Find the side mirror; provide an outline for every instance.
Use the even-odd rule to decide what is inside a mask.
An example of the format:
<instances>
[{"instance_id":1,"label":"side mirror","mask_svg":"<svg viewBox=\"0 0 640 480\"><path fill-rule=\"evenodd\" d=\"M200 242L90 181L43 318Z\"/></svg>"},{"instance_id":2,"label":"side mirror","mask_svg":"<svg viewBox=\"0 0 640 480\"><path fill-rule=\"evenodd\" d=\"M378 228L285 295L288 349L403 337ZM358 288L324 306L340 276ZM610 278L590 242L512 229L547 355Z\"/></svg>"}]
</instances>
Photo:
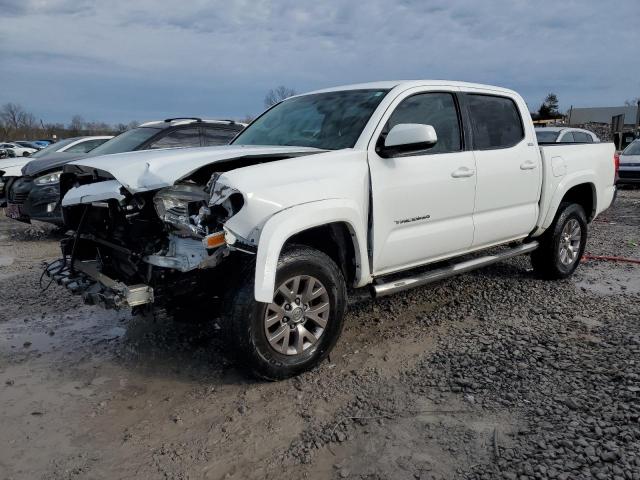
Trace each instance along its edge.
<instances>
[{"instance_id":1,"label":"side mirror","mask_svg":"<svg viewBox=\"0 0 640 480\"><path fill-rule=\"evenodd\" d=\"M437 142L437 135L435 130L432 125L416 124L398 124L391 129L384 140L384 144L378 147L378 153L382 156L387 158L398 154L424 150L433 147Z\"/></svg>"}]
</instances>

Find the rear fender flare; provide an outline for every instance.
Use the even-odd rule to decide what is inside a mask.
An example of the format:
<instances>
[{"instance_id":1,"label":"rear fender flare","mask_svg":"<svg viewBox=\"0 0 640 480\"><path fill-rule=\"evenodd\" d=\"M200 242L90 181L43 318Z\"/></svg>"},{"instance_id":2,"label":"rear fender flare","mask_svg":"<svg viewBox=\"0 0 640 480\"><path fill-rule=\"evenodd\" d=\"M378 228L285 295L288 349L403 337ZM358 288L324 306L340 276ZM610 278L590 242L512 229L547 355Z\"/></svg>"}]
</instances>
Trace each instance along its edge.
<instances>
[{"instance_id":1,"label":"rear fender flare","mask_svg":"<svg viewBox=\"0 0 640 480\"><path fill-rule=\"evenodd\" d=\"M594 196L594 211L597 211L597 200L596 178L594 174L589 172L579 172L567 176L563 178L556 188L548 209L541 225L541 229L546 229L552 224L563 198L570 189L576 186L584 184L589 184L593 190ZM590 217L591 212L584 212Z\"/></svg>"}]
</instances>

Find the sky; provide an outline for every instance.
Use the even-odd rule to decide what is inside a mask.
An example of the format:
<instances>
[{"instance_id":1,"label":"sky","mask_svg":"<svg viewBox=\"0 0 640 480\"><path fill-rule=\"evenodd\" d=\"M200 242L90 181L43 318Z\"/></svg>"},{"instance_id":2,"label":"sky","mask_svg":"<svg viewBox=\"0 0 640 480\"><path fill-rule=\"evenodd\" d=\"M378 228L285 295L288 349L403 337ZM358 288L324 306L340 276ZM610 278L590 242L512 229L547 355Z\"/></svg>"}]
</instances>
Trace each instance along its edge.
<instances>
[{"instance_id":1,"label":"sky","mask_svg":"<svg viewBox=\"0 0 640 480\"><path fill-rule=\"evenodd\" d=\"M550 91L559 96L561 111L574 107L622 105L625 100L640 96L640 61L636 50L640 42L640 0L370 0L357 2L346 0L181 0L0 0L0 104L15 101L46 122L68 122L75 113L90 121L122 122L152 120L175 116L200 116L210 118L241 118L262 112L266 91L281 84L301 92L343 84L395 79L446 79L485 83L511 88L522 94L533 112Z\"/></svg>"}]
</instances>

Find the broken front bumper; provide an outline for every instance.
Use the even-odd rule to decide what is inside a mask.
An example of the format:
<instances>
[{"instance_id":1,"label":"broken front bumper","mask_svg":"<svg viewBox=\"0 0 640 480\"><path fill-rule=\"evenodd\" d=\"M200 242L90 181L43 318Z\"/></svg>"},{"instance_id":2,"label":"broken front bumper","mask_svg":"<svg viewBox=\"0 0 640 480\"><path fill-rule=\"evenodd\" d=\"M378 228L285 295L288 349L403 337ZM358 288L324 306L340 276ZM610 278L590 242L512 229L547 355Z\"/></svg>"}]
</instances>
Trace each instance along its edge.
<instances>
[{"instance_id":1,"label":"broken front bumper","mask_svg":"<svg viewBox=\"0 0 640 480\"><path fill-rule=\"evenodd\" d=\"M85 303L92 305L98 305L108 308L116 309L146 305L154 302L154 295L153 288L145 284L126 285L111 278L100 272L96 261L74 261L72 269L64 259L46 267L45 274L58 284L75 294L81 295Z\"/></svg>"}]
</instances>

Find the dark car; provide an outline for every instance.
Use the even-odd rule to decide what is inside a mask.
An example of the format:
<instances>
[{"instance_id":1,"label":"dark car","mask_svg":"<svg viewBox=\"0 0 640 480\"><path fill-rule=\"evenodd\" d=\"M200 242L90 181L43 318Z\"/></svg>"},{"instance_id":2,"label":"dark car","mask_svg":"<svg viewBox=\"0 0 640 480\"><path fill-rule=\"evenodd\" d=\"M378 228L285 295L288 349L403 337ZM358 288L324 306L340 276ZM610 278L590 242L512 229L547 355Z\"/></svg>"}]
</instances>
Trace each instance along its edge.
<instances>
[{"instance_id":1,"label":"dark car","mask_svg":"<svg viewBox=\"0 0 640 480\"><path fill-rule=\"evenodd\" d=\"M16 220L28 222L32 219L59 225L63 224L60 206L60 195L59 180L63 165L82 158L141 150L170 148L224 145L230 142L246 125L232 121L203 120L198 118L175 118L162 121L149 122L124 132L99 146L87 154L57 156L50 158L41 158L28 163L22 170L22 177L17 178L7 185L7 216Z\"/></svg>"},{"instance_id":2,"label":"dark car","mask_svg":"<svg viewBox=\"0 0 640 480\"><path fill-rule=\"evenodd\" d=\"M617 184L640 184L640 138L630 143L618 156L619 167Z\"/></svg>"},{"instance_id":3,"label":"dark car","mask_svg":"<svg viewBox=\"0 0 640 480\"><path fill-rule=\"evenodd\" d=\"M45 147L40 145L33 142L27 141L15 141L13 142L23 147L37 149L35 150L40 150Z\"/></svg>"}]
</instances>

